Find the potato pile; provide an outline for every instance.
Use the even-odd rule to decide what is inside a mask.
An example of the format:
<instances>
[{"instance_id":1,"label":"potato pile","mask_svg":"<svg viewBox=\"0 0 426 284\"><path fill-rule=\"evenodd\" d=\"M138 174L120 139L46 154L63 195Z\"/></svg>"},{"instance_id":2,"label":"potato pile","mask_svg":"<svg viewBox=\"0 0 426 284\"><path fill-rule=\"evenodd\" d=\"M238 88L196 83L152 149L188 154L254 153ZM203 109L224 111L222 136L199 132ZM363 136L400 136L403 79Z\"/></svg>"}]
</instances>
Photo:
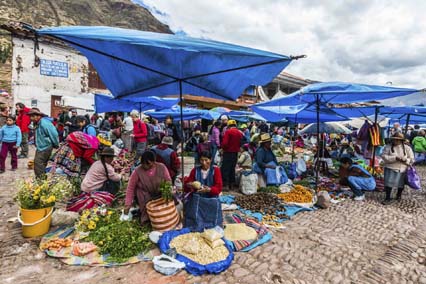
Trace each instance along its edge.
<instances>
[{"instance_id":1,"label":"potato pile","mask_svg":"<svg viewBox=\"0 0 426 284\"><path fill-rule=\"evenodd\" d=\"M284 211L286 210L284 206L279 199L275 194L265 193L258 193L250 195L238 196L235 199L235 203L241 207L248 210L255 212L259 212L263 214L277 215L276 214L277 211Z\"/></svg>"},{"instance_id":2,"label":"potato pile","mask_svg":"<svg viewBox=\"0 0 426 284\"><path fill-rule=\"evenodd\" d=\"M279 198L286 202L290 203L308 203L312 202L313 196L310 190L307 188L303 186L299 185L295 185L293 190L287 193L282 193L277 195Z\"/></svg>"},{"instance_id":3,"label":"potato pile","mask_svg":"<svg viewBox=\"0 0 426 284\"><path fill-rule=\"evenodd\" d=\"M214 248L210 247L205 241L201 234L202 233L190 233L176 236L170 243L170 247L175 247L178 253L200 264L205 265L216 262L225 260L228 256L229 252L225 245L221 245Z\"/></svg>"},{"instance_id":4,"label":"potato pile","mask_svg":"<svg viewBox=\"0 0 426 284\"><path fill-rule=\"evenodd\" d=\"M55 238L51 240L50 240L42 245L41 248L43 250L59 250L63 248L64 247L70 247L73 242L74 241L68 238Z\"/></svg>"}]
</instances>

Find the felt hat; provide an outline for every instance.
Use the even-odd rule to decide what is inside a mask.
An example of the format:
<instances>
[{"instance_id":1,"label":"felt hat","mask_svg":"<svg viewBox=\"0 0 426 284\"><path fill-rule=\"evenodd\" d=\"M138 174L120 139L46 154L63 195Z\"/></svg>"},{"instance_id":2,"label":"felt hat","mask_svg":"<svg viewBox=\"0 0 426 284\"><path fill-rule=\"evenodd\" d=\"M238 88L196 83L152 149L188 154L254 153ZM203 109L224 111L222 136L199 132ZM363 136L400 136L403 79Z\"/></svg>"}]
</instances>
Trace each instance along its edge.
<instances>
[{"instance_id":1,"label":"felt hat","mask_svg":"<svg viewBox=\"0 0 426 284\"><path fill-rule=\"evenodd\" d=\"M245 124L241 124L240 128L242 129L247 128L247 125Z\"/></svg>"},{"instance_id":2,"label":"felt hat","mask_svg":"<svg viewBox=\"0 0 426 284\"><path fill-rule=\"evenodd\" d=\"M269 142L271 141L271 137L269 133L263 133L265 134L261 134L260 137L260 143L264 143Z\"/></svg>"},{"instance_id":3,"label":"felt hat","mask_svg":"<svg viewBox=\"0 0 426 284\"><path fill-rule=\"evenodd\" d=\"M196 134L200 135L201 133L201 131L200 130L196 130L195 129L194 134L198 135Z\"/></svg>"},{"instance_id":4,"label":"felt hat","mask_svg":"<svg viewBox=\"0 0 426 284\"><path fill-rule=\"evenodd\" d=\"M173 146L173 138L170 136L165 136L162 138L162 142L161 143L166 145Z\"/></svg>"},{"instance_id":5,"label":"felt hat","mask_svg":"<svg viewBox=\"0 0 426 284\"><path fill-rule=\"evenodd\" d=\"M105 147L99 155L102 156L114 157L115 155L114 149L110 147Z\"/></svg>"},{"instance_id":6,"label":"felt hat","mask_svg":"<svg viewBox=\"0 0 426 284\"><path fill-rule=\"evenodd\" d=\"M405 138L403 134L399 132L395 133L394 135L392 135L391 139L398 140L405 140Z\"/></svg>"},{"instance_id":7,"label":"felt hat","mask_svg":"<svg viewBox=\"0 0 426 284\"><path fill-rule=\"evenodd\" d=\"M236 126L237 124L235 120L228 120L227 125L228 126L232 126L232 125Z\"/></svg>"},{"instance_id":8,"label":"felt hat","mask_svg":"<svg viewBox=\"0 0 426 284\"><path fill-rule=\"evenodd\" d=\"M41 112L40 111L40 110L36 108L32 108L28 113L29 116L34 115L38 115L42 116L45 115Z\"/></svg>"}]
</instances>

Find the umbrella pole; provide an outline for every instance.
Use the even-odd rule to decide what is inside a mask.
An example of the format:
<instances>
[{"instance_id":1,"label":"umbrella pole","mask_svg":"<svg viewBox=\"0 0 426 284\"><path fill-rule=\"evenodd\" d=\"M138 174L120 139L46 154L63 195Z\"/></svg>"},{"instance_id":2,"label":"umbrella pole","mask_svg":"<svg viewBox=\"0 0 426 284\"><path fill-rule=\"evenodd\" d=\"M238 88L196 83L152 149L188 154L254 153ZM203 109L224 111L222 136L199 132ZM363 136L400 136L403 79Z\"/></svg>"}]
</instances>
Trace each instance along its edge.
<instances>
[{"instance_id":1,"label":"umbrella pole","mask_svg":"<svg viewBox=\"0 0 426 284\"><path fill-rule=\"evenodd\" d=\"M375 160L376 152L376 148L373 144L372 149L373 149L372 158L372 163L370 163L370 165L372 168L372 173L374 176L375 172ZM377 123L378 115L378 111L379 111L378 107L375 107L375 112L374 127Z\"/></svg>"},{"instance_id":2,"label":"umbrella pole","mask_svg":"<svg viewBox=\"0 0 426 284\"><path fill-rule=\"evenodd\" d=\"M293 163L294 159L294 146L295 142L294 138L297 137L297 128L298 130L297 124L298 126L297 121L297 114L296 112L295 119L295 129L292 139L292 148L291 159L291 163Z\"/></svg>"},{"instance_id":3,"label":"umbrella pole","mask_svg":"<svg viewBox=\"0 0 426 284\"><path fill-rule=\"evenodd\" d=\"M140 119L142 119L142 102L140 102L139 105L139 109Z\"/></svg>"},{"instance_id":4,"label":"umbrella pole","mask_svg":"<svg viewBox=\"0 0 426 284\"><path fill-rule=\"evenodd\" d=\"M180 107L180 111L181 137L181 179L182 185L183 187L184 177L184 152L183 154L184 146L184 139L183 120L183 107L182 80L179 80L179 89Z\"/></svg>"},{"instance_id":5,"label":"umbrella pole","mask_svg":"<svg viewBox=\"0 0 426 284\"><path fill-rule=\"evenodd\" d=\"M320 157L320 153L319 149L320 145L320 140L319 127L320 119L319 110L320 112L319 94L316 94L316 108L317 130L317 159L315 164L316 178L315 190L318 191L319 173L319 169L320 161L319 163Z\"/></svg>"},{"instance_id":6,"label":"umbrella pole","mask_svg":"<svg viewBox=\"0 0 426 284\"><path fill-rule=\"evenodd\" d=\"M406 137L408 129L409 122L411 114L407 114L406 121L405 129L404 132L404 136Z\"/></svg>"}]
</instances>

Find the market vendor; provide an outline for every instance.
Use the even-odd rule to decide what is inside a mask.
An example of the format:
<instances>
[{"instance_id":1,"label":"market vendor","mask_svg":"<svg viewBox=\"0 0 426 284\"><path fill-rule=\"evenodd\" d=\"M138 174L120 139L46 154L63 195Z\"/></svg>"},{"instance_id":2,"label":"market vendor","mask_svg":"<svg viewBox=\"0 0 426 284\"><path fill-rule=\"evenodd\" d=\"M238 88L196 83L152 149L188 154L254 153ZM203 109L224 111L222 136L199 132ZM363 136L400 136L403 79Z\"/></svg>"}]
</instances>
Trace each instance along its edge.
<instances>
[{"instance_id":1,"label":"market vendor","mask_svg":"<svg viewBox=\"0 0 426 284\"><path fill-rule=\"evenodd\" d=\"M260 145L255 154L255 162L257 166L260 170L262 172L256 171L259 173L264 173L266 168L275 169L278 164L276 157L273 152L271 148L271 138L269 134L265 133L260 136Z\"/></svg>"},{"instance_id":2,"label":"market vendor","mask_svg":"<svg viewBox=\"0 0 426 284\"><path fill-rule=\"evenodd\" d=\"M141 156L141 164L134 171L131 175L129 181L126 193L124 214L129 214L128 213L136 196L141 214L140 220L142 225L150 220L149 219L146 209L146 204L152 200L161 197L160 184L164 181L172 181L167 168L164 164L156 162L156 156L154 152L150 150L146 150Z\"/></svg>"},{"instance_id":3,"label":"market vendor","mask_svg":"<svg viewBox=\"0 0 426 284\"><path fill-rule=\"evenodd\" d=\"M409 166L413 164L415 160L413 152L410 146L404 144L405 137L402 133L396 132L391 138L391 143L386 145L384 150L382 156L381 156L384 162L384 179L386 196L382 204L387 205L391 203L391 195L393 187L398 189L396 197L397 201L401 200L402 193L404 189L405 185L405 179L407 170Z\"/></svg>"},{"instance_id":4,"label":"market vendor","mask_svg":"<svg viewBox=\"0 0 426 284\"><path fill-rule=\"evenodd\" d=\"M190 173L189 177L185 177L185 188L184 188L186 192L203 192L207 193L211 196L218 196L222 191L222 178L220 168L212 164L212 160L211 153L207 151L203 151L200 155L200 165L193 168Z\"/></svg>"},{"instance_id":5,"label":"market vendor","mask_svg":"<svg viewBox=\"0 0 426 284\"><path fill-rule=\"evenodd\" d=\"M109 147L105 147L100 154L100 160L93 163L89 169L82 182L81 187L82 191L89 193L96 191L106 191L111 193L116 194L120 187L120 183L121 177L118 173L115 173L114 169L111 164L114 159L115 155L114 150ZM109 186L107 181L110 180ZM74 132L71 134L78 133Z\"/></svg>"},{"instance_id":6,"label":"market vendor","mask_svg":"<svg viewBox=\"0 0 426 284\"><path fill-rule=\"evenodd\" d=\"M354 156L354 150L347 139L345 137L341 142L341 143L337 156L338 159L341 159L345 157L349 158L353 158Z\"/></svg>"},{"instance_id":7,"label":"market vendor","mask_svg":"<svg viewBox=\"0 0 426 284\"><path fill-rule=\"evenodd\" d=\"M365 197L362 190L374 190L376 186L376 183L374 178L369 172L359 165L353 163L352 159L348 157L344 157L340 160L341 168L339 172L340 184L349 186L353 192L355 196L354 200L359 201L364 201Z\"/></svg>"}]
</instances>

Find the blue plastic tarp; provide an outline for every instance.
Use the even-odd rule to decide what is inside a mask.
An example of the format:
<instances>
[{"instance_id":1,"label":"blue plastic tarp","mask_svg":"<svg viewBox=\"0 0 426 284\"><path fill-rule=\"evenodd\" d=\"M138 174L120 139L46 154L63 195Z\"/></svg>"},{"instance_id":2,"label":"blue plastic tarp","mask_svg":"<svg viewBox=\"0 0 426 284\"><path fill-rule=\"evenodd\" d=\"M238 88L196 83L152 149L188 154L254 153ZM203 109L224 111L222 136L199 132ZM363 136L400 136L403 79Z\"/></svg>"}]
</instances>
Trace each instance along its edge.
<instances>
[{"instance_id":1,"label":"blue plastic tarp","mask_svg":"<svg viewBox=\"0 0 426 284\"><path fill-rule=\"evenodd\" d=\"M96 26L61 26L36 30L37 36L51 36L62 40L74 47L87 57L96 69L100 77L115 97L121 97L162 96L180 94L192 94L207 97L236 100L249 85L265 85L278 75L292 61L290 57L269 52L216 41L192 38L181 35L164 34L119 28Z\"/></svg>"},{"instance_id":2,"label":"blue plastic tarp","mask_svg":"<svg viewBox=\"0 0 426 284\"><path fill-rule=\"evenodd\" d=\"M327 82L325 83L319 83L311 84L285 97L257 104L256 106L295 106L303 104L316 104L317 95L320 103L325 103L340 104L362 102L376 100L380 100L402 96L408 95L420 91L416 89L391 87L389 86L383 86L360 84L340 82Z\"/></svg>"},{"instance_id":3,"label":"blue plastic tarp","mask_svg":"<svg viewBox=\"0 0 426 284\"><path fill-rule=\"evenodd\" d=\"M199 119L203 118L208 120L217 119L212 116L211 112L205 110L190 108L185 108L184 106L183 111L183 120L192 120ZM180 119L180 107L172 107L174 108L157 111L146 111L145 114L155 118L159 120L164 120L169 116L170 116L174 119Z\"/></svg>"},{"instance_id":4,"label":"blue plastic tarp","mask_svg":"<svg viewBox=\"0 0 426 284\"><path fill-rule=\"evenodd\" d=\"M95 112L98 113L117 111L126 112L131 112L132 110L136 110L140 112L150 110L156 109L157 110L170 108L175 105L179 102L179 98L170 98L148 97L140 97L137 101L125 99L116 99L110 96L99 94L95 94Z\"/></svg>"}]
</instances>

